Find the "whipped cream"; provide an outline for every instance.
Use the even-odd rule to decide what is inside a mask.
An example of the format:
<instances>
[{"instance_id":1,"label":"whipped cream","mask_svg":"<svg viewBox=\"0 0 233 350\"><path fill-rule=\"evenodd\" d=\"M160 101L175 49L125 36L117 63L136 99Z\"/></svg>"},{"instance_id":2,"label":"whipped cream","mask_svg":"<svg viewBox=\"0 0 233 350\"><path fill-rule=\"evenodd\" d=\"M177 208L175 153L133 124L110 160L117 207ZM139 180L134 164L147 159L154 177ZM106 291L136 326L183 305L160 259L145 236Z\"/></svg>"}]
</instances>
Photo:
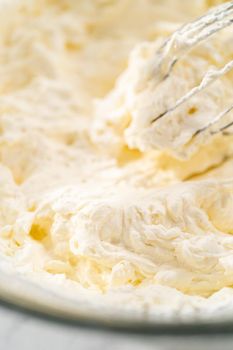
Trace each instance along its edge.
<instances>
[{"instance_id":1,"label":"whipped cream","mask_svg":"<svg viewBox=\"0 0 233 350\"><path fill-rule=\"evenodd\" d=\"M141 0L71 2L60 0L54 3L47 1L26 1L3 4L5 12L1 21L0 60L0 266L9 266L28 279L72 298L85 298L96 305L105 302L113 308L129 309L151 317L184 314L192 315L198 311L213 312L232 304L233 266L233 160L233 136L206 132L193 137L197 130L203 127L232 102L232 75L230 71L182 106L154 123L154 119L200 82L207 70L223 67L233 56L232 29L228 29L198 46L180 59L169 78L157 85L156 55L165 37L171 34L182 24L205 12L209 6L218 2L194 1L187 7L182 0L154 2ZM224 121L230 121L233 115L231 111Z\"/></svg>"}]
</instances>

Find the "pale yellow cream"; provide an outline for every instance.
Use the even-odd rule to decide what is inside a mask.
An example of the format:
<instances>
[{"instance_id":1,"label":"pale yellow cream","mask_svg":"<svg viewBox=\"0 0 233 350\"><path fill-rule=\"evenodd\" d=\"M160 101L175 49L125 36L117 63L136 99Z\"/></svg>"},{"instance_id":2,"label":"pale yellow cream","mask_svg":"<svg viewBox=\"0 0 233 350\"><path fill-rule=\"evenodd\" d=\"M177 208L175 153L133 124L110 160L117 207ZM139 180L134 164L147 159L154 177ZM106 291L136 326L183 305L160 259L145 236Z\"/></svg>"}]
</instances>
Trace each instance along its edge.
<instances>
[{"instance_id":1,"label":"pale yellow cream","mask_svg":"<svg viewBox=\"0 0 233 350\"><path fill-rule=\"evenodd\" d=\"M153 72L155 54L164 39L182 24L205 12L215 1L193 0L191 5L183 1L135 0L90 1L40 0L39 1L3 2L0 8L0 142L0 266L6 270L8 265L27 278L72 298L86 299L96 304L103 302L112 307L135 310L153 317L159 314L193 313L199 310L215 310L233 303L233 199L233 136L205 133L194 139L192 135L232 101L232 73L228 74L174 113L152 125L150 121L197 83L209 67L218 67L233 59L232 28L205 42L192 51L177 64L171 77L165 84L155 86Z\"/></svg>"}]
</instances>

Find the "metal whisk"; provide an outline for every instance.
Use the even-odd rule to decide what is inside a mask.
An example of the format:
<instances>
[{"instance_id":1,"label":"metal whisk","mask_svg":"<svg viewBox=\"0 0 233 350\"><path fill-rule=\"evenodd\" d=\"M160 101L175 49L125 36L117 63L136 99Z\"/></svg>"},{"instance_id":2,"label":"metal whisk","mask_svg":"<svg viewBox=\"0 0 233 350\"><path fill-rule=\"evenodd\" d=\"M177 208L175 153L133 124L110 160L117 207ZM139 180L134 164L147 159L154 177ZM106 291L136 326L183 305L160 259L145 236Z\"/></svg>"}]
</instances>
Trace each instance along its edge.
<instances>
[{"instance_id":1,"label":"metal whisk","mask_svg":"<svg viewBox=\"0 0 233 350\"><path fill-rule=\"evenodd\" d=\"M181 58L185 55L193 48L200 43L223 29L232 25L233 23L233 1L230 1L211 10L208 13L194 21L184 25L171 35L157 52L157 64L156 66L157 84L169 78L172 73L174 67ZM233 69L233 59L221 68L217 69L209 69L203 77L201 82L182 97L177 100L175 104L154 118L150 123L154 123L160 119L165 117L194 96L202 91L216 80L225 75ZM211 127L217 124L222 118L233 110L233 90L232 93L232 104L216 116L213 116L212 121L202 128L196 131L193 137L208 129L212 135L221 132L228 135L231 132L227 130L233 125L233 120L228 123L217 130L211 130ZM233 39L233 32L232 34L232 41Z\"/></svg>"}]
</instances>

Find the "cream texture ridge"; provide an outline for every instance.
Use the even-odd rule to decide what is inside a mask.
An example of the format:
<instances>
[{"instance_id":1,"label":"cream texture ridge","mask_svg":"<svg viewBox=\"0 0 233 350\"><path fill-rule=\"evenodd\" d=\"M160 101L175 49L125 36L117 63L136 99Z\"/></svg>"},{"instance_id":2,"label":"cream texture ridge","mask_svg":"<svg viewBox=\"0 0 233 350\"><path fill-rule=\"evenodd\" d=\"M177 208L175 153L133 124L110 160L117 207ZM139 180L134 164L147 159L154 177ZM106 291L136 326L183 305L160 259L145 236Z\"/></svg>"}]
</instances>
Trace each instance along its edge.
<instances>
[{"instance_id":1,"label":"cream texture ridge","mask_svg":"<svg viewBox=\"0 0 233 350\"><path fill-rule=\"evenodd\" d=\"M209 68L217 70L233 59L232 27L201 43L179 59L168 80L157 85L156 55L164 40L183 24L203 14L219 1L193 0L191 4L182 0L112 0L106 1L38 0L34 1L2 2L0 8L0 265L3 270L12 269L25 278L72 299L87 300L93 304L132 311L150 317L194 314L198 311L207 313L233 305L233 131L230 127L227 133L210 132L196 133L232 103L233 73L229 72L171 113L155 122L153 120L199 83ZM233 117L231 111L225 119L228 123Z\"/></svg>"}]
</instances>

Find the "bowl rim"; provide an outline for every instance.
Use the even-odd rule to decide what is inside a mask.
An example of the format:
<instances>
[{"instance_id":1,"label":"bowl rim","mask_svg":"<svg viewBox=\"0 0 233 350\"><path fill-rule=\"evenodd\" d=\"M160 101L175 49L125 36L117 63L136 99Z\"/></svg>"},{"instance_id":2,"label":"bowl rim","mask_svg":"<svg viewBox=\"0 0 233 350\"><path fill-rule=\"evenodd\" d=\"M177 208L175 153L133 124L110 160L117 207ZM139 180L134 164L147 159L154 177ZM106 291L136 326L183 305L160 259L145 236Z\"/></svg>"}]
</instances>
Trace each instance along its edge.
<instances>
[{"instance_id":1,"label":"bowl rim","mask_svg":"<svg viewBox=\"0 0 233 350\"><path fill-rule=\"evenodd\" d=\"M72 327L84 327L103 331L116 332L139 335L177 335L188 336L192 335L229 334L233 334L233 315L229 318L221 320L217 318L181 320L182 319L164 320L151 320L140 318L134 318L134 315L129 313L115 313L115 310L107 310L110 312L102 312L98 305L90 305L83 303L74 304L74 300L60 296L53 291L27 279L16 272L6 273L0 270L0 307L13 312L27 315L41 320Z\"/></svg>"}]
</instances>

